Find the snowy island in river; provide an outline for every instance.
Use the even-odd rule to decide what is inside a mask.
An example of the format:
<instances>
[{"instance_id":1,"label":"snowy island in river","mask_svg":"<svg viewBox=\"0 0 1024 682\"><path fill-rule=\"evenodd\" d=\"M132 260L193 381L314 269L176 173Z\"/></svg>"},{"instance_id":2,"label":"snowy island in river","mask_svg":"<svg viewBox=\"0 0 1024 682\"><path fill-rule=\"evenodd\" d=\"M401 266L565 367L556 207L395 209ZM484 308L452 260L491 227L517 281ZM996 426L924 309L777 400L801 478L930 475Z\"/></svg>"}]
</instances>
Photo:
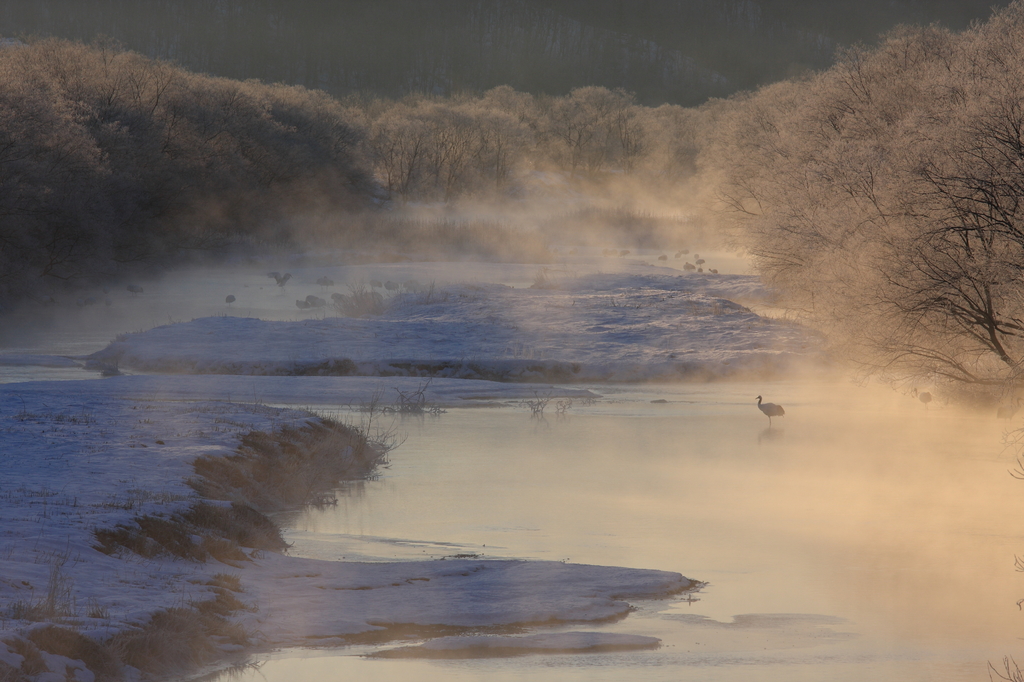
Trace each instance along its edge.
<instances>
[{"instance_id":1,"label":"snowy island in river","mask_svg":"<svg viewBox=\"0 0 1024 682\"><path fill-rule=\"evenodd\" d=\"M398 295L381 315L357 318L322 315L289 322L226 316L202 318L125 335L87 360L92 365L153 374L73 381L9 383L0 388L0 680L92 680L182 670L253 648L388 641L400 636L446 637L388 654L398 656L512 655L529 651L606 651L657 646L656 638L596 633L480 638L501 628L606 621L626 616L630 599L660 599L698 586L680 573L538 561L488 560L473 556L383 564L325 561L286 555L258 513L324 499L265 495L256 483L258 440L281 458L298 449L331 449L309 438L358 438L359 430L325 423L295 406L357 404L383 388L422 395L429 404L442 407L482 401L521 401L537 395L595 398L589 390L524 383L530 381L584 382L773 375L809 358L820 363L819 342L800 327L769 321L726 298L757 298L755 278L608 274L567 278L556 287L528 289L466 283ZM340 479L368 473L374 463L357 440L337 440L329 454L345 463ZM176 629L204 632L202 644L182 636L170 647L151 644ZM52 365L56 358L10 354L10 363ZM231 525L242 518L249 525L243 534ZM506 383L465 379L500 378Z\"/></svg>"},{"instance_id":2,"label":"snowy island in river","mask_svg":"<svg viewBox=\"0 0 1024 682\"><path fill-rule=\"evenodd\" d=\"M499 284L453 283L442 288L398 294L379 316L343 317L321 311L300 323L228 316L208 317L125 335L88 359L92 366L144 372L279 375L425 376L534 382L618 382L700 380L728 378L785 376L810 360L821 365L820 340L801 327L764 318L729 299L756 300L767 295L757 278L739 275L618 274L571 276L540 288L515 288Z\"/></svg>"}]
</instances>

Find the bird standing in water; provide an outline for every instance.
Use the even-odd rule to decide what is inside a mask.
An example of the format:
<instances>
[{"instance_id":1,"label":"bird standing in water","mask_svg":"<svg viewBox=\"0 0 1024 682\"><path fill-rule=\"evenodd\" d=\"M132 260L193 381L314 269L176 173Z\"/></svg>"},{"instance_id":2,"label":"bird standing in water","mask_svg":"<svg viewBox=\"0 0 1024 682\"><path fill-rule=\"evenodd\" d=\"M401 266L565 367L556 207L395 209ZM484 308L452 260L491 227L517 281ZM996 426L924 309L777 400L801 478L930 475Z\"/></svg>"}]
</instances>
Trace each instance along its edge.
<instances>
[{"instance_id":1,"label":"bird standing in water","mask_svg":"<svg viewBox=\"0 0 1024 682\"><path fill-rule=\"evenodd\" d=\"M758 407L769 419L769 423L771 428L771 419L773 416L778 417L784 416L785 412L782 406L772 403L762 403L762 396L757 396Z\"/></svg>"}]
</instances>

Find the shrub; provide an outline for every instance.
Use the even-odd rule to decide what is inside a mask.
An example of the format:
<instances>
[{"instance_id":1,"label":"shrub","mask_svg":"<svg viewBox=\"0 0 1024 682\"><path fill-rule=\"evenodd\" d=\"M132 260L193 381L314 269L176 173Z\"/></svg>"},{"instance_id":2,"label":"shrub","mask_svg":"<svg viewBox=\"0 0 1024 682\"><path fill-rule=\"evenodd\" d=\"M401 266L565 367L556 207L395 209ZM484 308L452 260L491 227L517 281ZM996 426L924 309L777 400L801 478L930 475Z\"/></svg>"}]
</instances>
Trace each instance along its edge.
<instances>
[{"instance_id":1,"label":"shrub","mask_svg":"<svg viewBox=\"0 0 1024 682\"><path fill-rule=\"evenodd\" d=\"M100 679L110 679L119 676L121 667L117 659L108 648L70 628L55 626L49 626L39 629L33 630L26 636L39 650L77 660L83 661L88 669Z\"/></svg>"},{"instance_id":2,"label":"shrub","mask_svg":"<svg viewBox=\"0 0 1024 682\"><path fill-rule=\"evenodd\" d=\"M273 433L254 432L243 437L238 453L227 457L217 456L202 456L194 462L195 475L188 483L205 498L238 501L259 509L280 509L313 503L343 480L363 478L381 462L385 453L368 442L366 436L347 426L327 420L310 422L300 428L287 427Z\"/></svg>"}]
</instances>

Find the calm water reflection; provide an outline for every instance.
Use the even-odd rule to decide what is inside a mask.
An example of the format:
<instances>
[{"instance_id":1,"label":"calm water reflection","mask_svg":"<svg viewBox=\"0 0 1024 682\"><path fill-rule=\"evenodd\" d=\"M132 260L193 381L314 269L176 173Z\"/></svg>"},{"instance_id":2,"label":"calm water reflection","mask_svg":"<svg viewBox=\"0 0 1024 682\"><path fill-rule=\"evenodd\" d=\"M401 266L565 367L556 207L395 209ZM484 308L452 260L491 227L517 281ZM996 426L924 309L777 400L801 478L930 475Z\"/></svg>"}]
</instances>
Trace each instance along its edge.
<instances>
[{"instance_id":1,"label":"calm water reflection","mask_svg":"<svg viewBox=\"0 0 1024 682\"><path fill-rule=\"evenodd\" d=\"M1001 445L1005 424L990 414L966 413L934 404L926 411L918 401L887 391L848 386L756 385L729 384L696 387L596 388L606 399L539 422L516 408L453 410L439 418L402 422L407 439L380 480L364 483L332 509L288 518L296 553L327 558L398 560L472 552L491 557L519 557L674 570L709 583L695 601L645 603L626 620L603 628L663 638L660 651L580 656L534 656L502 660L447 662L387 661L360 658L368 649L280 652L242 680L627 680L986 680L986 662L1018 653L1024 619L1015 602L1024 596L1024 576L1014 571L1014 553L1024 550L1020 510L1024 504L1024 484L1008 475L1018 453ZM785 406L787 414L769 431L753 400L758 393Z\"/></svg>"}]
</instances>

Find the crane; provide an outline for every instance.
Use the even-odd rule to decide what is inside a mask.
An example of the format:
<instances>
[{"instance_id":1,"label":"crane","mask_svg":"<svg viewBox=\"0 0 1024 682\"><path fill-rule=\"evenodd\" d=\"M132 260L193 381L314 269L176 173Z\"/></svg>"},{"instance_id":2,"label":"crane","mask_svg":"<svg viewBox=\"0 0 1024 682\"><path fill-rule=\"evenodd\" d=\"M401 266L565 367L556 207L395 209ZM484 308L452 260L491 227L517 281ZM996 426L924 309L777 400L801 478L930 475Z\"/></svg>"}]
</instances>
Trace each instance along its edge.
<instances>
[{"instance_id":1,"label":"crane","mask_svg":"<svg viewBox=\"0 0 1024 682\"><path fill-rule=\"evenodd\" d=\"M757 396L758 407L762 413L768 417L770 426L771 426L771 419L773 416L778 417L784 416L785 412L782 406L772 403L762 403L762 396Z\"/></svg>"}]
</instances>

